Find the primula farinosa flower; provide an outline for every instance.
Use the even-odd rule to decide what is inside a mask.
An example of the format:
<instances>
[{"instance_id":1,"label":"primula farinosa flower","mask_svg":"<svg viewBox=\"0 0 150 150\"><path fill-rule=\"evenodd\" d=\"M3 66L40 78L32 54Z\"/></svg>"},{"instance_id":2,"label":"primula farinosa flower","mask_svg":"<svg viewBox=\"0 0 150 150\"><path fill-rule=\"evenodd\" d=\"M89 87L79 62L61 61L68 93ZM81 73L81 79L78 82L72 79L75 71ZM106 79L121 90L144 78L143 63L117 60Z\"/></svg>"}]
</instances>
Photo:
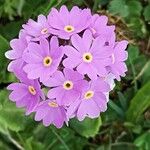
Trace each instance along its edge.
<instances>
[{"instance_id":1,"label":"primula farinosa flower","mask_svg":"<svg viewBox=\"0 0 150 150\"><path fill-rule=\"evenodd\" d=\"M76 71L74 71L69 69L65 69L64 68L63 73L59 71L56 71L53 76L48 79L47 81L43 82L45 85L50 87L53 89L50 89L48 93L48 97L49 99L53 99L56 98L57 103L60 105L68 106L69 105L74 101L80 97L80 94L83 87L86 81L83 80L83 76Z\"/></svg>"},{"instance_id":2,"label":"primula farinosa flower","mask_svg":"<svg viewBox=\"0 0 150 150\"><path fill-rule=\"evenodd\" d=\"M30 80L28 79L24 76L20 77L21 81L20 83L13 83L8 86L7 89L12 91L9 97L10 100L14 102L16 102L16 106L19 107L25 107L26 109L26 114L28 115L34 111L35 106L39 103L41 98L44 100L45 98L45 96L44 96L39 84L38 80Z\"/></svg>"},{"instance_id":3,"label":"primula farinosa flower","mask_svg":"<svg viewBox=\"0 0 150 150\"><path fill-rule=\"evenodd\" d=\"M51 11L48 16L48 21L53 30L52 32L56 35L63 39L69 39L72 34L78 33L82 31L87 28L90 22L91 17L91 13L89 9L84 9L82 10L75 6L72 8L70 12L68 10L66 6L62 6L58 12L54 7Z\"/></svg>"},{"instance_id":4,"label":"primula farinosa flower","mask_svg":"<svg viewBox=\"0 0 150 150\"><path fill-rule=\"evenodd\" d=\"M91 19L91 23L89 27L89 28L93 34L94 37L100 36L105 38L109 38L114 35L116 34L114 34L115 26L113 25L109 26L107 25L108 19L108 17L103 15L101 16L98 15L98 14L94 14L96 15L93 15Z\"/></svg>"},{"instance_id":5,"label":"primula farinosa flower","mask_svg":"<svg viewBox=\"0 0 150 150\"><path fill-rule=\"evenodd\" d=\"M115 48L114 46L113 52L111 58L112 58L112 62L110 66L110 70L112 73L113 74L114 74L117 80L120 80L120 76L125 76L125 73L127 70L126 64L123 62L127 59L128 55L127 51L125 51L126 48L128 44L128 42L124 40L125 41L117 42L115 44Z\"/></svg>"},{"instance_id":6,"label":"primula farinosa flower","mask_svg":"<svg viewBox=\"0 0 150 150\"><path fill-rule=\"evenodd\" d=\"M88 75L90 79L95 80L97 79L97 75L102 76L106 76L107 72L106 67L107 66L111 63L110 57L112 53L112 51L111 47L107 46L104 46L105 39L99 38L93 39L92 34L89 30L86 30L84 33L82 38L78 35L77 34L73 36L72 36L71 40L73 47L68 45L64 47L64 53L69 57L65 59L63 63L66 68L73 68L77 67L77 71L82 74L84 75L86 74Z\"/></svg>"},{"instance_id":7,"label":"primula farinosa flower","mask_svg":"<svg viewBox=\"0 0 150 150\"><path fill-rule=\"evenodd\" d=\"M8 66L8 71L13 72L14 72L19 69L22 68L22 67L24 63L23 59L22 58L23 53L25 50L28 44L26 37L26 35L23 31L22 29L19 35L19 37L20 38L11 40L10 45L12 49L12 50L7 51L5 54L5 55L8 59L12 60Z\"/></svg>"},{"instance_id":8,"label":"primula farinosa flower","mask_svg":"<svg viewBox=\"0 0 150 150\"><path fill-rule=\"evenodd\" d=\"M69 118L70 117L76 113L77 118L81 121L82 120L87 116L91 118L95 118L99 116L100 112L104 112L107 108L107 104L106 95L105 97L104 92L109 92L110 89L108 84L104 81L102 79L98 78L97 80L93 81L92 81L86 86L84 86L82 90L82 94L80 98L73 102L68 109L68 110L67 114Z\"/></svg>"},{"instance_id":9,"label":"primula farinosa flower","mask_svg":"<svg viewBox=\"0 0 150 150\"><path fill-rule=\"evenodd\" d=\"M50 43L45 39L41 39L39 44L32 42L28 44L27 51L24 55L23 57L25 62L27 63L23 69L28 74L28 78L31 79L35 79L40 78L40 81L44 81L44 80L48 79L48 77L52 75L57 69L57 67L58 67L63 55L61 47L59 47L59 45L57 37L53 36L51 39Z\"/></svg>"},{"instance_id":10,"label":"primula farinosa flower","mask_svg":"<svg viewBox=\"0 0 150 150\"><path fill-rule=\"evenodd\" d=\"M16 107L24 107L27 115L35 111L35 121L43 121L44 126L48 126L52 124L58 128L62 127L64 123L68 124L70 118L76 117L81 122L85 117L96 118L107 109L107 104L109 100L109 92L115 87L115 79L120 80L120 78L124 76L127 69L125 62L128 56L126 50L128 42L124 40L120 41L116 41L115 26L113 25L109 25L107 16L96 14L92 15L90 9L80 9L76 6L69 11L66 6L62 6L59 10L52 8L48 16L39 15L37 21L30 19L27 23L23 25L23 29L21 29L18 39L13 39L10 43L12 50L10 50L5 54L7 58L11 60L7 70L13 72L19 81L18 83L13 83L8 86L8 90L12 90L9 97L11 101L16 102Z\"/></svg>"},{"instance_id":11,"label":"primula farinosa flower","mask_svg":"<svg viewBox=\"0 0 150 150\"><path fill-rule=\"evenodd\" d=\"M51 124L55 125L57 128L61 128L63 125L65 121L67 123L66 111L63 106L59 106L56 102L55 100L48 100L50 99L47 100L40 103L39 104L36 108L35 112L36 112L35 116L35 120L38 121L39 121L43 120L43 124L46 126L49 126Z\"/></svg>"},{"instance_id":12,"label":"primula farinosa flower","mask_svg":"<svg viewBox=\"0 0 150 150\"><path fill-rule=\"evenodd\" d=\"M29 19L28 23L23 25L22 26L26 32L28 36L31 36L31 39L35 41L40 41L38 40L42 37L46 37L45 38L49 36L50 34L50 26L48 25L47 18L43 15L39 15L37 21L37 22L31 19Z\"/></svg>"}]
</instances>

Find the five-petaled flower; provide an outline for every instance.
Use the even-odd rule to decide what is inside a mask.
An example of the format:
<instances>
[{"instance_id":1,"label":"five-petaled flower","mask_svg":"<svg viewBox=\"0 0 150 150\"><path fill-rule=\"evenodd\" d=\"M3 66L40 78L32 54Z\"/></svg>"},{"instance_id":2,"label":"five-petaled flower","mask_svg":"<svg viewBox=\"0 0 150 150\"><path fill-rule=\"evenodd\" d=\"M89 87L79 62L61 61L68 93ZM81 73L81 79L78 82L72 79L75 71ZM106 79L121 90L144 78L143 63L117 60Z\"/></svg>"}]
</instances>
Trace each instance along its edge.
<instances>
[{"instance_id":1,"label":"five-petaled flower","mask_svg":"<svg viewBox=\"0 0 150 150\"><path fill-rule=\"evenodd\" d=\"M79 35L75 34L77 35L72 36L71 41L73 46L70 46L68 45L64 47L64 53L69 57L65 59L63 63L66 68L73 68L77 67L77 71L82 74L84 75L87 74L91 80L95 80L97 79L97 75L102 76L106 76L107 72L106 67L107 66L112 63L110 57L112 53L112 48L109 46L104 46L104 44L105 40L101 38L97 37L96 39L93 38L92 33L88 30L87 29L84 33L82 39Z\"/></svg>"},{"instance_id":2,"label":"five-petaled flower","mask_svg":"<svg viewBox=\"0 0 150 150\"><path fill-rule=\"evenodd\" d=\"M62 49L59 45L57 37L53 36L51 39L50 43L45 39L41 39L39 44L33 42L29 43L28 48L27 46L27 51L23 56L25 62L27 63L23 69L28 74L28 78L31 79L35 79L40 78L40 80L41 82L48 79L57 69L57 67L58 67L63 55Z\"/></svg>"},{"instance_id":3,"label":"five-petaled flower","mask_svg":"<svg viewBox=\"0 0 150 150\"><path fill-rule=\"evenodd\" d=\"M49 99L40 103L39 104L36 108L35 110L36 114L35 115L35 119L36 121L40 121L43 120L43 124L46 126L50 126L48 125L53 124L58 128L61 128L63 125L65 121L67 124L66 109L65 111L64 107L58 105L55 100L51 100Z\"/></svg>"},{"instance_id":4,"label":"five-petaled flower","mask_svg":"<svg viewBox=\"0 0 150 150\"><path fill-rule=\"evenodd\" d=\"M80 97L80 94L83 87L86 81L83 80L83 76L76 71L74 71L69 69L65 69L64 68L63 73L59 71L56 71L53 76L48 79L47 81L43 82L45 85L51 87L51 88L48 93L48 97L49 99L53 99L56 98L57 103L60 105L68 106L69 105L74 101Z\"/></svg>"},{"instance_id":5,"label":"five-petaled flower","mask_svg":"<svg viewBox=\"0 0 150 150\"><path fill-rule=\"evenodd\" d=\"M45 38L49 36L50 35L50 31L51 29L48 23L47 18L43 15L39 15L37 21L37 22L31 19L28 19L30 20L26 23L28 24L24 24L22 25L27 34L28 35L32 37L31 39L34 41L39 41L41 37L45 37Z\"/></svg>"},{"instance_id":6,"label":"five-petaled flower","mask_svg":"<svg viewBox=\"0 0 150 150\"><path fill-rule=\"evenodd\" d=\"M44 101L45 97L41 89L41 87L38 81L39 80L30 80L25 76L27 75L21 74L20 81L19 83L13 83L8 86L7 89L12 91L9 97L10 100L14 102L16 102L17 107L25 107L26 109L26 115L28 115L33 112L35 108L41 100L42 98Z\"/></svg>"},{"instance_id":7,"label":"five-petaled flower","mask_svg":"<svg viewBox=\"0 0 150 150\"><path fill-rule=\"evenodd\" d=\"M62 6L59 12L57 9L53 8L48 16L48 21L53 30L52 29L52 33L59 36L60 38L65 39L69 39L71 36L72 35L76 33L79 33L88 27L89 23L90 23L91 15L90 9L84 9L82 10L77 7L76 6L72 8L70 12L68 10L66 6Z\"/></svg>"},{"instance_id":8,"label":"five-petaled flower","mask_svg":"<svg viewBox=\"0 0 150 150\"><path fill-rule=\"evenodd\" d=\"M82 88L82 93L81 97L72 103L68 109L67 112L68 117L72 118L72 115L76 114L77 118L81 121L87 116L91 118L95 118L99 116L100 112L102 112L106 111L107 107L107 102L106 95L103 93L111 91L110 90L109 84L103 80L99 78L97 80L93 81L92 81L88 84Z\"/></svg>"}]
</instances>

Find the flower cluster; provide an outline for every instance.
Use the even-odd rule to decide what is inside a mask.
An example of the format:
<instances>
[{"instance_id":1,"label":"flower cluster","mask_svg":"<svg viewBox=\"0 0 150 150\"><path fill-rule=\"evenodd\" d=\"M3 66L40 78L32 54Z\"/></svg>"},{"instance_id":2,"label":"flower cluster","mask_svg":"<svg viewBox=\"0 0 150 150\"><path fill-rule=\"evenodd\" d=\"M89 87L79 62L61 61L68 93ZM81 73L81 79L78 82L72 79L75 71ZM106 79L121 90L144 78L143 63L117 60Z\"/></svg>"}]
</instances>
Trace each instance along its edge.
<instances>
[{"instance_id":1,"label":"flower cluster","mask_svg":"<svg viewBox=\"0 0 150 150\"><path fill-rule=\"evenodd\" d=\"M127 59L127 53L125 50L127 46L128 42L124 40L122 41L116 41L115 32L115 26L111 25L107 25L108 20L107 16L95 14L93 15L89 9L80 9L75 6L69 12L66 6L62 6L59 11L53 7L48 16L39 15L37 21L29 19L27 23L23 25L21 30L17 39L13 39L10 43L12 49L6 52L6 57L11 60L8 66L8 70L14 73L20 82L16 83L13 83L8 86L8 90L12 90L9 97L11 101L15 102L17 107L24 107L26 110L26 115L28 115L35 111L35 121L42 121L45 126L52 124L61 129L64 123L68 124L69 119L75 117L81 122L86 117L95 118L99 116L101 112L106 111L109 98L109 93L113 88L115 79L120 80L120 76L124 76L127 69L124 61Z\"/></svg>"}]
</instances>

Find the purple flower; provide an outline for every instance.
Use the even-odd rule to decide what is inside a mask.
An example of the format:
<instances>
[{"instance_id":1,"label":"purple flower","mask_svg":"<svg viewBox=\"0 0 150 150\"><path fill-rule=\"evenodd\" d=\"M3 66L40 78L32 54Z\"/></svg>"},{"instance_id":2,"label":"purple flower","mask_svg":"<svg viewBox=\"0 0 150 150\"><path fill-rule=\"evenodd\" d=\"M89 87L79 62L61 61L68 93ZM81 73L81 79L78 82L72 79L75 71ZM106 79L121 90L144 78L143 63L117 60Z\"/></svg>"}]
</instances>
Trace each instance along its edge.
<instances>
[{"instance_id":1,"label":"purple flower","mask_svg":"<svg viewBox=\"0 0 150 150\"><path fill-rule=\"evenodd\" d=\"M10 47L11 45L12 50L7 51L5 54L5 55L8 59L12 60L8 66L8 71L13 72L17 72L15 71L21 69L24 64L24 62L22 58L23 52L24 52L26 48L28 43L27 41L25 31L24 33L22 29L19 35L19 39L13 39L10 43Z\"/></svg>"},{"instance_id":2,"label":"purple flower","mask_svg":"<svg viewBox=\"0 0 150 150\"><path fill-rule=\"evenodd\" d=\"M108 39L112 36L110 35L115 35L114 29L115 31L115 27L114 25L110 26L107 25L108 19L108 17L103 15L101 16L97 15L99 14L94 14L96 15L93 15L91 19L91 23L89 27L89 28L92 32L94 37L100 36L105 38L109 38Z\"/></svg>"},{"instance_id":3,"label":"purple flower","mask_svg":"<svg viewBox=\"0 0 150 150\"><path fill-rule=\"evenodd\" d=\"M106 76L107 74L106 66L110 64L111 62L110 57L112 53L112 48L109 46L104 46L105 40L105 39L97 37L96 39L93 39L92 34L89 30L86 30L84 33L82 38L78 35L77 34L72 36L71 40L72 44L75 47L69 46L64 46L64 53L69 57L64 60L63 65L67 68L73 68L77 67L77 71L82 74L84 75L86 74L88 75L90 79L95 80L97 79L97 75L102 76Z\"/></svg>"},{"instance_id":4,"label":"purple flower","mask_svg":"<svg viewBox=\"0 0 150 150\"><path fill-rule=\"evenodd\" d=\"M120 76L125 76L125 71L126 73L127 69L126 65L124 61L127 59L128 55L127 51L124 50L127 48L128 42L124 40L125 41L118 42L117 41L113 50L113 54L111 55L112 63L109 67L111 73L115 75L113 76L115 76L117 80L120 80Z\"/></svg>"},{"instance_id":5,"label":"purple flower","mask_svg":"<svg viewBox=\"0 0 150 150\"><path fill-rule=\"evenodd\" d=\"M39 15L37 21L37 22L31 19L29 19L28 23L23 25L22 25L28 35L32 37L32 40L37 41L39 41L41 37L45 37L45 38L49 36L50 34L50 26L48 25L47 18L43 15Z\"/></svg>"},{"instance_id":6,"label":"purple flower","mask_svg":"<svg viewBox=\"0 0 150 150\"><path fill-rule=\"evenodd\" d=\"M38 81L39 80L30 80L25 77L26 76L21 76L20 78L21 82L19 83L13 83L8 86L7 89L12 91L10 95L9 94L9 99L14 102L16 102L16 106L19 107L25 107L26 109L26 115L28 115L33 112L36 106L40 101L41 97L43 99L45 99L45 97L40 87L40 85Z\"/></svg>"},{"instance_id":7,"label":"purple flower","mask_svg":"<svg viewBox=\"0 0 150 150\"><path fill-rule=\"evenodd\" d=\"M43 124L46 126L49 126L51 124L55 125L57 128L61 128L63 125L65 121L67 124L66 111L64 108L64 107L58 105L55 100L49 100L49 99L47 100L42 102L37 106L35 110L36 112L35 116L35 120L38 121L43 120Z\"/></svg>"},{"instance_id":8,"label":"purple flower","mask_svg":"<svg viewBox=\"0 0 150 150\"><path fill-rule=\"evenodd\" d=\"M39 44L32 42L28 44L27 51L29 52L24 53L23 57L25 62L27 63L23 69L28 74L28 78L31 79L35 79L40 78L40 80L41 82L48 79L57 69L57 67L58 67L63 55L61 47L59 47L59 45L57 37L53 36L51 39L50 43L45 39L41 39Z\"/></svg>"},{"instance_id":9,"label":"purple flower","mask_svg":"<svg viewBox=\"0 0 150 150\"><path fill-rule=\"evenodd\" d=\"M80 98L73 102L70 106L67 111L67 115L70 119L75 113L77 117L81 122L85 117L95 118L99 116L100 112L102 112L106 111L107 107L107 102L106 97L104 93L107 92L109 92L110 88L108 84L103 80L99 78L97 80L93 81L92 81L88 84L82 90L82 94Z\"/></svg>"},{"instance_id":10,"label":"purple flower","mask_svg":"<svg viewBox=\"0 0 150 150\"><path fill-rule=\"evenodd\" d=\"M53 7L48 17L48 21L51 27L54 29L53 34L58 35L60 38L65 39L69 39L72 34L78 33L82 31L87 28L90 22L91 14L90 9L84 9L82 10L75 6L72 8L70 12L68 10L66 6L62 6L59 12L54 8Z\"/></svg>"},{"instance_id":11,"label":"purple flower","mask_svg":"<svg viewBox=\"0 0 150 150\"><path fill-rule=\"evenodd\" d=\"M48 79L47 81L43 82L46 86L53 87L53 88L49 90L48 94L48 98L52 99L55 98L56 98L56 100L59 105L63 105L67 106L71 104L74 101L80 97L81 89L83 88L84 84L86 81L83 80L83 76L76 71L74 71L69 69L65 69L63 70L64 74L62 72L58 71L55 72L53 76Z\"/></svg>"},{"instance_id":12,"label":"purple flower","mask_svg":"<svg viewBox=\"0 0 150 150\"><path fill-rule=\"evenodd\" d=\"M25 107L27 115L35 111L35 121L42 121L45 126L52 124L58 128L62 127L65 122L67 125L70 118L76 117L81 121L86 117L95 118L99 116L101 112L106 111L109 98L109 93L115 86L114 79L120 80L120 76L124 76L127 70L125 62L127 58L127 53L125 50L127 46L128 42L124 40L125 41L116 42L115 26L107 24L108 20L107 16L101 15L100 17L98 14L92 15L90 9L79 9L76 5L69 11L66 6L62 6L59 10L52 8L47 18L45 15L39 15L37 21L30 19L27 23L22 26L23 28L20 33L18 39L14 39L10 43L12 49L5 54L7 58L11 60L7 70L13 72L19 81L18 83L13 83L8 86L8 90L12 90L9 96L10 100L16 103L17 107ZM43 87L47 92L47 100L45 100L45 93L41 91Z\"/></svg>"}]
</instances>

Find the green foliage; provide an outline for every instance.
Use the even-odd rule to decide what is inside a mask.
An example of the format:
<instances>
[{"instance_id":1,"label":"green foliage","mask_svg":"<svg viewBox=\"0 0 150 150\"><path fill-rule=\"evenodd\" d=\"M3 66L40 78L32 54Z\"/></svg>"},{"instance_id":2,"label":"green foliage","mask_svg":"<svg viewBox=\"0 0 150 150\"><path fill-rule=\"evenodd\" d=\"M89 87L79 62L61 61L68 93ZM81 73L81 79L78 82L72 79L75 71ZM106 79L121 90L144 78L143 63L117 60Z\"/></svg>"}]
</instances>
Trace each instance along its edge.
<instances>
[{"instance_id":1,"label":"green foliage","mask_svg":"<svg viewBox=\"0 0 150 150\"><path fill-rule=\"evenodd\" d=\"M135 123L139 121L140 118L144 111L145 113L146 109L150 107L150 81L140 89L131 101L131 103L127 111L127 120L132 122L136 122Z\"/></svg>"},{"instance_id":2,"label":"green foliage","mask_svg":"<svg viewBox=\"0 0 150 150\"><path fill-rule=\"evenodd\" d=\"M134 37L142 37L146 36L147 33L145 23L142 18L142 12L144 8L144 14L146 22L147 20L148 22L149 14L149 7L147 6L148 7L143 8L142 3L141 1L135 0L112 0L109 5L108 9L112 14L120 16L125 20L127 24L130 28L135 34L136 36Z\"/></svg>"},{"instance_id":3,"label":"green foliage","mask_svg":"<svg viewBox=\"0 0 150 150\"><path fill-rule=\"evenodd\" d=\"M123 17L127 17L129 13L128 8L128 7L125 2L124 0L112 0L110 3L109 7L109 11L113 14L115 15L119 15Z\"/></svg>"},{"instance_id":4,"label":"green foliage","mask_svg":"<svg viewBox=\"0 0 150 150\"><path fill-rule=\"evenodd\" d=\"M3 133L2 129L9 129L13 131L19 131L23 129L24 117L23 117L24 115L20 109L17 109L15 105L9 102L8 97L8 92L4 90L0 92L0 98L1 96L0 105L0 115L1 113L0 118L0 123L2 128L0 129Z\"/></svg>"},{"instance_id":5,"label":"green foliage","mask_svg":"<svg viewBox=\"0 0 150 150\"><path fill-rule=\"evenodd\" d=\"M93 137L97 134L102 123L100 116L99 118L95 119L86 118L85 120L81 122L75 119L72 120L70 124L71 127L79 134L88 138L89 137Z\"/></svg>"},{"instance_id":6,"label":"green foliage","mask_svg":"<svg viewBox=\"0 0 150 150\"><path fill-rule=\"evenodd\" d=\"M140 150L149 150L150 146L150 132L149 131L145 133L138 137L134 142L134 144L138 147L139 147Z\"/></svg>"},{"instance_id":7,"label":"green foliage","mask_svg":"<svg viewBox=\"0 0 150 150\"><path fill-rule=\"evenodd\" d=\"M145 7L143 15L144 15L146 21L150 21L150 4Z\"/></svg>"}]
</instances>

